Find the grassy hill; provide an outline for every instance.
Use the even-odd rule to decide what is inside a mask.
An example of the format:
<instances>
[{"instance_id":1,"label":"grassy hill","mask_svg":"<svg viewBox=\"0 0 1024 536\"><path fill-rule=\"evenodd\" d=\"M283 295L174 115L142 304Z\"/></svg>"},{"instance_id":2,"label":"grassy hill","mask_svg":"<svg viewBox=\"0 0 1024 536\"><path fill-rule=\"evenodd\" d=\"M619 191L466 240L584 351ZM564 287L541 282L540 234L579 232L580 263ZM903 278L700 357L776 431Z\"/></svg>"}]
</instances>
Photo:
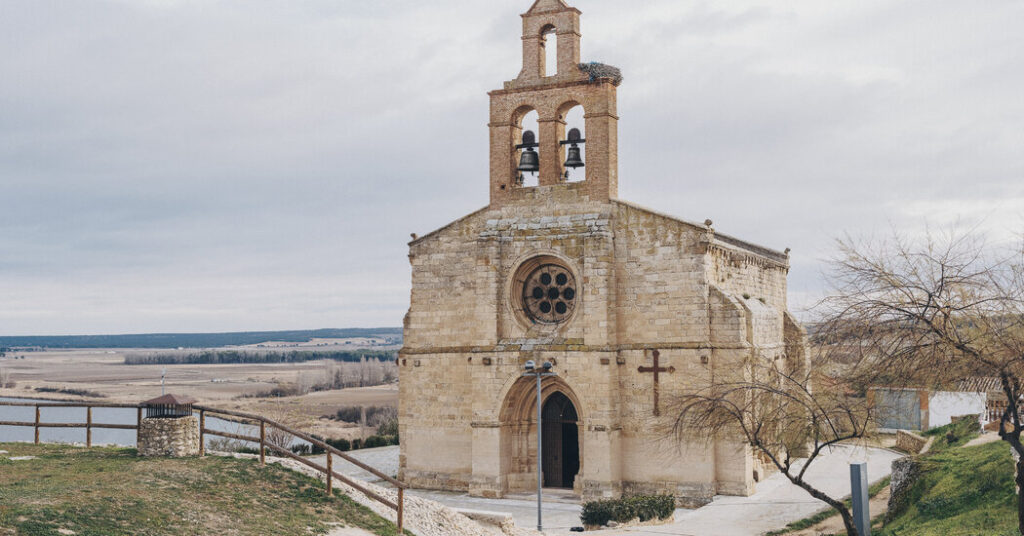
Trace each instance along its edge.
<instances>
[{"instance_id":1,"label":"grassy hill","mask_svg":"<svg viewBox=\"0 0 1024 536\"><path fill-rule=\"evenodd\" d=\"M171 459L136 457L134 449L93 448L89 449L58 445L0 444L0 450L10 451L7 456L35 456L39 459L13 462L0 456L0 534L41 535L76 534L80 536L135 535L139 536L224 535L304 536L327 533L330 524L337 523L362 528L380 536L396 536L396 526L343 495L327 496L322 482L272 464L262 468L254 460L214 457Z\"/></svg>"},{"instance_id":2,"label":"grassy hill","mask_svg":"<svg viewBox=\"0 0 1024 536\"><path fill-rule=\"evenodd\" d=\"M397 327L391 328L357 328L281 331L210 333L150 334L115 335L36 336L0 336L0 348L29 347L58 348L208 348L256 344L271 341L294 342L305 342L315 338L380 337L394 339L400 343L402 336L402 329Z\"/></svg>"},{"instance_id":3,"label":"grassy hill","mask_svg":"<svg viewBox=\"0 0 1024 536\"><path fill-rule=\"evenodd\" d=\"M909 492L907 508L874 534L885 536L976 536L981 535L1018 536L1013 461L1008 444L999 441L978 446L946 449L922 458L922 476Z\"/></svg>"}]
</instances>

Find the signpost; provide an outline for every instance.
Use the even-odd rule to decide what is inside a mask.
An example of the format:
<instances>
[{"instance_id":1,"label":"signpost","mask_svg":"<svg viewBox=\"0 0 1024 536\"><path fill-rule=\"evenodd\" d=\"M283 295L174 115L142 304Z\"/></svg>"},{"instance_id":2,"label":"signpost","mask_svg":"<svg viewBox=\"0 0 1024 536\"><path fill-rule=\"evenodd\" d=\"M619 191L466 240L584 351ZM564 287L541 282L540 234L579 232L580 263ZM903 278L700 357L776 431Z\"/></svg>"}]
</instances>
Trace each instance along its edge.
<instances>
[{"instance_id":1,"label":"signpost","mask_svg":"<svg viewBox=\"0 0 1024 536\"><path fill-rule=\"evenodd\" d=\"M868 478L867 473L867 464L863 462L850 465L853 513L854 523L860 536L870 536L871 532L871 526L869 506Z\"/></svg>"},{"instance_id":2,"label":"signpost","mask_svg":"<svg viewBox=\"0 0 1024 536\"><path fill-rule=\"evenodd\" d=\"M522 376L536 376L537 414L537 530L542 532L542 490L543 486L542 457L543 448L542 439L542 378L557 375L553 372L551 372L552 366L551 362L546 362L538 369L535 362L531 360L525 364L525 372Z\"/></svg>"}]
</instances>

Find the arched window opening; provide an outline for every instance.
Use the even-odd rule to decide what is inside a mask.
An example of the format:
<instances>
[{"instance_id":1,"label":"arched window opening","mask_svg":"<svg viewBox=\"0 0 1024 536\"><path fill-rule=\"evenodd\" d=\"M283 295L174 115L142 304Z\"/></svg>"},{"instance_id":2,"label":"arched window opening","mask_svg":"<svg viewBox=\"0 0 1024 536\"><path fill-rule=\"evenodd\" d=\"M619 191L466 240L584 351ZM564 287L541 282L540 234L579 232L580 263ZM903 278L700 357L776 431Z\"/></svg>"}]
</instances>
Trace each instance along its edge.
<instances>
[{"instance_id":1,"label":"arched window opening","mask_svg":"<svg viewBox=\"0 0 1024 536\"><path fill-rule=\"evenodd\" d=\"M563 140L563 178L568 182L579 182L585 180L586 146L584 142L586 138L585 121L584 117L585 113L584 108L580 105L575 105L562 115L565 124ZM574 129L579 133L580 142L574 143L571 135Z\"/></svg>"},{"instance_id":2,"label":"arched window opening","mask_svg":"<svg viewBox=\"0 0 1024 536\"><path fill-rule=\"evenodd\" d=\"M543 45L545 55L544 72L544 76L555 76L558 72L558 41L555 27L549 25L542 30Z\"/></svg>"},{"instance_id":3,"label":"arched window opening","mask_svg":"<svg viewBox=\"0 0 1024 536\"><path fill-rule=\"evenodd\" d=\"M539 185L539 172L521 172L519 167L523 162L523 154L531 151L535 153L539 163L539 155L540 147L537 148L517 150L517 175L523 180L519 185L525 187L533 187ZM522 144L524 141L524 134L527 132L532 132L536 141L539 141L539 125L538 121L539 117L538 112L534 110L526 114L523 118L520 124L520 131L517 144Z\"/></svg>"}]
</instances>

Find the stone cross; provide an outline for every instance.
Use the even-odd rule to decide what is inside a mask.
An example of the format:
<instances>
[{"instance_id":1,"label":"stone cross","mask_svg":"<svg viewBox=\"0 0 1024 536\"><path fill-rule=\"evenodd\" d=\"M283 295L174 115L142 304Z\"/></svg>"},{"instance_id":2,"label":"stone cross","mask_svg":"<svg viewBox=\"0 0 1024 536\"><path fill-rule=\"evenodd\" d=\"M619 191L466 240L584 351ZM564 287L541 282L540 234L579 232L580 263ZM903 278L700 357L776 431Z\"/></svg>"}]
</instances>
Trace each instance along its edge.
<instances>
[{"instance_id":1,"label":"stone cross","mask_svg":"<svg viewBox=\"0 0 1024 536\"><path fill-rule=\"evenodd\" d=\"M667 368L659 366L659 360L660 354L659 350L653 350L652 354L653 358L653 367L647 367L641 366L638 368L638 372L643 373L653 373L653 390L654 412L654 416L660 416L659 397L659 373L664 372L671 373L675 373L675 368L671 366Z\"/></svg>"}]
</instances>

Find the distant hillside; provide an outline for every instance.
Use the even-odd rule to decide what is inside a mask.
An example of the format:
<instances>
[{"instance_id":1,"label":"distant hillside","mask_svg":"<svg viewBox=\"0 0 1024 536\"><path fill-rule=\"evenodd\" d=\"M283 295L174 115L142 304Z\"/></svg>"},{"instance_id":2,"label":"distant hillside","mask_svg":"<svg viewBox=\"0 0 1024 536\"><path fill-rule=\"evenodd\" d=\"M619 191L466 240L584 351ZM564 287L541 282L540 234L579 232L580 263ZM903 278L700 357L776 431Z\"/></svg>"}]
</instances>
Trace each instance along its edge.
<instances>
[{"instance_id":1,"label":"distant hillside","mask_svg":"<svg viewBox=\"0 0 1024 536\"><path fill-rule=\"evenodd\" d=\"M0 347L88 348L205 348L257 344L270 341L295 342L304 342L314 338L380 337L391 339L397 344L402 342L402 328L358 328L225 333L158 334L108 335L54 336L0 336Z\"/></svg>"}]
</instances>

